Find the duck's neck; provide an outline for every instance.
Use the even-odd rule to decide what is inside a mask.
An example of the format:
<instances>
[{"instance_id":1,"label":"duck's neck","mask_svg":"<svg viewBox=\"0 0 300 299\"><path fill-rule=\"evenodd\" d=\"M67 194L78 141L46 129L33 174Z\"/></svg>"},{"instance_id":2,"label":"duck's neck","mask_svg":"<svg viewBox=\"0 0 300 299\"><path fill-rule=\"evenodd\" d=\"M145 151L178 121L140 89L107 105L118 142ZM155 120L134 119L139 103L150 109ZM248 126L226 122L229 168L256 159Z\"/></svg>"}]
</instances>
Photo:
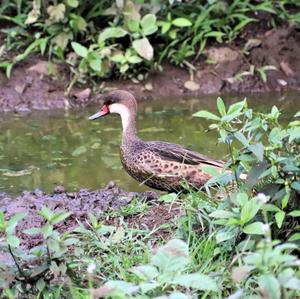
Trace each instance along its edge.
<instances>
[{"instance_id":1,"label":"duck's neck","mask_svg":"<svg viewBox=\"0 0 300 299\"><path fill-rule=\"evenodd\" d=\"M136 113L131 112L130 113L128 109L121 114L123 132L122 135L122 146L127 145L137 140L138 140L137 134L136 121Z\"/></svg>"}]
</instances>

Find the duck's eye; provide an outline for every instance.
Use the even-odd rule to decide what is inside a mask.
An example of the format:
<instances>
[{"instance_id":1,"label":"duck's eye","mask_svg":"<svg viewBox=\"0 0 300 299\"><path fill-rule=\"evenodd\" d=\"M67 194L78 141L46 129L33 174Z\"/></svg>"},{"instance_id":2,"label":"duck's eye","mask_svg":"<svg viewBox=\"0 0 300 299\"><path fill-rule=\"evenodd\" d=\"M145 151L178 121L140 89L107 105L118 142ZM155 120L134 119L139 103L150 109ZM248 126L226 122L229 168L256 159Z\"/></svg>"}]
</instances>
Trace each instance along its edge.
<instances>
[{"instance_id":1,"label":"duck's eye","mask_svg":"<svg viewBox=\"0 0 300 299\"><path fill-rule=\"evenodd\" d=\"M115 101L115 100L110 98L110 99L107 100L105 104L109 106L110 105L116 102Z\"/></svg>"}]
</instances>

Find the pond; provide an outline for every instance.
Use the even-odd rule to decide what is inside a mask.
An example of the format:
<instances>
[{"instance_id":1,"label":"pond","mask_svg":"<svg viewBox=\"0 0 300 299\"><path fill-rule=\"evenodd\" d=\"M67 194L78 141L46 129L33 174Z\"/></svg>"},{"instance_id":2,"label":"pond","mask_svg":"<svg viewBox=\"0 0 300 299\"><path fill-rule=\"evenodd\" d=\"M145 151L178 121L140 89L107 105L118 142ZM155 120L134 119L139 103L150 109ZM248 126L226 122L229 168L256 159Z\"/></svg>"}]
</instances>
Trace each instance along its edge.
<instances>
[{"instance_id":1,"label":"pond","mask_svg":"<svg viewBox=\"0 0 300 299\"><path fill-rule=\"evenodd\" d=\"M93 122L86 120L88 116L97 111L99 107L90 107L81 110L61 111L41 111L22 116L7 113L0 116L0 192L6 192L15 195L19 194L24 190L42 189L47 192L52 191L55 185L63 185L68 191L74 191L80 188L99 188L104 186L111 180L116 182L127 191L140 191L148 189L134 180L123 170L119 157L119 146L121 135L121 120L116 114ZM178 143L202 153L220 159L224 158L226 151L225 146L217 143L217 136L215 132L206 132L208 124L205 120L192 117L193 113L201 109L213 111L216 105L216 97L203 97L199 99L159 99L140 103L138 119L139 136L143 139L152 140L161 140ZM291 118L300 108L300 93L289 93L285 94L271 94L252 96L248 96L249 105L257 111L268 111L273 105L277 105L283 112L285 119ZM228 104L240 100L242 96L225 96L225 100Z\"/></svg>"}]
</instances>

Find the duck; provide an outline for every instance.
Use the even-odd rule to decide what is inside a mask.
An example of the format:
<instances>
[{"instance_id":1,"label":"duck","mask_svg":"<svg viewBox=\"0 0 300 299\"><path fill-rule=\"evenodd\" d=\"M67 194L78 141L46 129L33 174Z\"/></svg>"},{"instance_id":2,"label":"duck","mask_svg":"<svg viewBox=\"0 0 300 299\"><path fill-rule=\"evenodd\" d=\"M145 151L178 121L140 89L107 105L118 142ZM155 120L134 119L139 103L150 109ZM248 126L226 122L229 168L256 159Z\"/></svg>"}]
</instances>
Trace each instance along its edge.
<instances>
[{"instance_id":1,"label":"duck","mask_svg":"<svg viewBox=\"0 0 300 299\"><path fill-rule=\"evenodd\" d=\"M123 90L115 90L100 96L103 103L101 110L89 117L89 120L95 120L113 114L120 114L122 125L122 138L120 148L120 154L121 162L124 168L130 176L142 184L155 189L168 192L183 192L189 188L200 190L211 177L211 175L204 171L205 166L209 166L221 172L225 163L206 156L177 144L160 141L144 141L139 138L137 132L136 120L138 108L136 99L130 92Z\"/></svg>"}]
</instances>

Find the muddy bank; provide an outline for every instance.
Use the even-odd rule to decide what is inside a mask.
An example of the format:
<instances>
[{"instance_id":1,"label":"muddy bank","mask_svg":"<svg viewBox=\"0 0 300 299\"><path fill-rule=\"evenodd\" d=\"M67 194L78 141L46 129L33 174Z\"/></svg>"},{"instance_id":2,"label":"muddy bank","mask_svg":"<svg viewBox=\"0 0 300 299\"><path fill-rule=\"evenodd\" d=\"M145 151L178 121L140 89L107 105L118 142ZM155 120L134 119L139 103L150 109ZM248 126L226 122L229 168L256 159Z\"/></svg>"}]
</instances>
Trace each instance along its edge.
<instances>
[{"instance_id":1,"label":"muddy bank","mask_svg":"<svg viewBox=\"0 0 300 299\"><path fill-rule=\"evenodd\" d=\"M300 32L291 27L284 27L267 31L247 29L241 37L232 44L220 46L220 45L211 46L200 58L190 62L195 68L192 72L168 64L163 66L163 72L151 73L146 81L136 84L129 80L121 81L99 81L100 91L104 91L117 88L125 89L134 93L138 99L146 99L160 97L181 96L200 96L204 94L245 93L275 91L290 89L300 90ZM55 65L56 72L49 74L48 63L40 58L34 57L15 67L11 80L7 79L1 70L0 75L0 111L10 111L25 112L34 109L40 110L45 109L71 107L80 107L97 102L97 97L89 87L75 87L67 97L65 93L71 79L66 67L62 65Z\"/></svg>"},{"instance_id":2,"label":"muddy bank","mask_svg":"<svg viewBox=\"0 0 300 299\"><path fill-rule=\"evenodd\" d=\"M111 181L105 188L97 190L82 189L77 192L66 192L62 186L58 186L54 189L53 193L47 194L40 190L32 192L24 191L20 196L13 198L6 194L0 194L0 201L1 209L4 213L6 218L9 218L15 214L21 212L27 212L26 218L19 223L16 229L16 235L22 239L21 247L30 248L37 245L41 242L41 235L28 235L23 233L23 230L34 227L40 227L46 222L38 213L44 205L54 212L62 211L67 211L73 213L66 220L58 224L57 228L60 232L69 231L78 226L78 221L85 222L90 212L100 218L103 213L109 210L119 209L129 204L134 199L138 199L138 201L156 201L158 198L158 194L152 191L144 192L125 192ZM167 222L169 219L168 215L163 216L163 212L159 214L153 213L153 224L155 224L155 217L160 217L159 223ZM150 220L146 222L151 224ZM137 222L132 220L135 224Z\"/></svg>"}]
</instances>

